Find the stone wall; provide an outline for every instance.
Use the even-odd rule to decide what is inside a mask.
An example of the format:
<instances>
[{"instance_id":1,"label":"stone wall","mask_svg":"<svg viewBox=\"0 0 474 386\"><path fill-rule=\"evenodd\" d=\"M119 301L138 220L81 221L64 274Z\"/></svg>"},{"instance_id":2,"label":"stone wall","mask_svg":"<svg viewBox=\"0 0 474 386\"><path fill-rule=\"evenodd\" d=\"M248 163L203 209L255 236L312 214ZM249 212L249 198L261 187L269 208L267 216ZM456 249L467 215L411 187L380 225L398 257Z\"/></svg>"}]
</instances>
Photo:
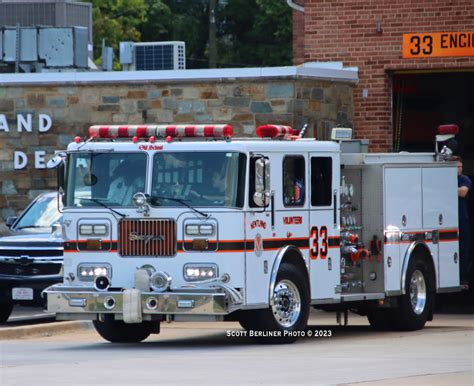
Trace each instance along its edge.
<instances>
[{"instance_id":1,"label":"stone wall","mask_svg":"<svg viewBox=\"0 0 474 386\"><path fill-rule=\"evenodd\" d=\"M0 113L4 118L0 123L0 234L7 232L3 221L9 216L17 214L41 191L56 188L56 171L35 167L35 152L46 151L46 160L57 150L64 149L75 135L85 136L87 128L92 124L185 123L231 123L234 127L234 136L253 136L256 125L267 123L287 124L299 129L307 121L310 125L307 135L326 139L330 128L337 124L352 126L353 114L353 82L338 82L316 79L287 79L273 80L247 80L196 82L198 81L126 83L114 85L93 83L62 86L43 84L39 86L0 86ZM23 152L28 156L28 166L16 171L13 162L15 150ZM18 115L26 116L32 114L32 132L18 131ZM38 132L38 114L48 114L52 120L52 127L46 132Z\"/></svg>"}]
</instances>

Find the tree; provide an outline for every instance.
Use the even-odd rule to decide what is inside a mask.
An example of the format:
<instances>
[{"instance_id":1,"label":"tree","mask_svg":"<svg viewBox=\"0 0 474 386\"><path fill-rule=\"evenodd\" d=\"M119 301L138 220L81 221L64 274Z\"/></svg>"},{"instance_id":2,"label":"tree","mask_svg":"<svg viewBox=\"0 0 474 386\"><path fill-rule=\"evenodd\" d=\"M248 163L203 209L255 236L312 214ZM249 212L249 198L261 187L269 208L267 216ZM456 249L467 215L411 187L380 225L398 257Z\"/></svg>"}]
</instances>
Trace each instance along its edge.
<instances>
[{"instance_id":1,"label":"tree","mask_svg":"<svg viewBox=\"0 0 474 386\"><path fill-rule=\"evenodd\" d=\"M147 16L145 22L140 25L138 29L141 34L142 40L143 42L158 41L169 39L169 31L172 31L174 16L169 5L165 1L157 0L146 0L147 11L146 14Z\"/></svg>"},{"instance_id":2,"label":"tree","mask_svg":"<svg viewBox=\"0 0 474 386\"><path fill-rule=\"evenodd\" d=\"M186 68L207 68L209 64L209 10L210 0L89 0L93 4L94 44L96 57L100 57L102 39L117 52L119 41L166 41L173 40L184 41L186 45ZM215 12L217 45L217 67L240 67L292 65L292 12L284 0L217 0Z\"/></svg>"},{"instance_id":3,"label":"tree","mask_svg":"<svg viewBox=\"0 0 474 386\"><path fill-rule=\"evenodd\" d=\"M239 66L263 66L290 65L292 61L292 14L291 10L284 1L266 0L229 0L227 5L222 11L222 17L221 21L222 33L220 62L233 64Z\"/></svg>"},{"instance_id":4,"label":"tree","mask_svg":"<svg viewBox=\"0 0 474 386\"><path fill-rule=\"evenodd\" d=\"M105 39L107 45L113 47L117 53L120 41L141 41L141 36L138 27L146 21L147 3L143 0L90 0L93 6L93 30L94 58L101 58L102 39Z\"/></svg>"}]
</instances>

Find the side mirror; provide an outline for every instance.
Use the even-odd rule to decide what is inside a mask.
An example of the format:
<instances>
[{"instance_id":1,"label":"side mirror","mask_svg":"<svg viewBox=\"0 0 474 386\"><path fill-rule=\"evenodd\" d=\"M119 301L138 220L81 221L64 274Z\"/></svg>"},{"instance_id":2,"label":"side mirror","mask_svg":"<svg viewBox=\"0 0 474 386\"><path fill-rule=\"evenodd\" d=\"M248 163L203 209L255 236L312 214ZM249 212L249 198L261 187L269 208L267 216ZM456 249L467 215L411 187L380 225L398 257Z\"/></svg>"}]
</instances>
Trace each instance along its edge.
<instances>
[{"instance_id":1,"label":"side mirror","mask_svg":"<svg viewBox=\"0 0 474 386\"><path fill-rule=\"evenodd\" d=\"M64 191L65 176L66 154L67 153L61 152L60 152L56 154L47 162L47 168L50 169L57 168L57 182L58 190L63 191Z\"/></svg>"},{"instance_id":2,"label":"side mirror","mask_svg":"<svg viewBox=\"0 0 474 386\"><path fill-rule=\"evenodd\" d=\"M270 161L266 158L262 157L257 159L255 163L255 175L254 188L255 192L253 198L254 202L257 206L264 207L268 206L270 201Z\"/></svg>"},{"instance_id":3,"label":"side mirror","mask_svg":"<svg viewBox=\"0 0 474 386\"><path fill-rule=\"evenodd\" d=\"M46 167L49 169L57 168L59 165L65 162L66 154L62 152L58 152L60 153L56 153L47 163Z\"/></svg>"},{"instance_id":4,"label":"side mirror","mask_svg":"<svg viewBox=\"0 0 474 386\"><path fill-rule=\"evenodd\" d=\"M16 221L18 217L14 216L10 216L6 219L6 223L5 221L7 227L9 228L13 227L12 226Z\"/></svg>"}]
</instances>

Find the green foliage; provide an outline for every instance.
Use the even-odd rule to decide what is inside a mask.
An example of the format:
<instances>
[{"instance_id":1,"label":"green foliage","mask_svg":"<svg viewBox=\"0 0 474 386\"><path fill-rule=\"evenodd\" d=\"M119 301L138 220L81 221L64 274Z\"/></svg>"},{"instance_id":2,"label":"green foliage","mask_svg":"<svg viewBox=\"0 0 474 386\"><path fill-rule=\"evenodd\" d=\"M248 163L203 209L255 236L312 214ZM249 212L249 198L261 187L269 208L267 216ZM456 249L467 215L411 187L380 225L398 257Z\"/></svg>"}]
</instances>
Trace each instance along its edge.
<instances>
[{"instance_id":1,"label":"green foliage","mask_svg":"<svg viewBox=\"0 0 474 386\"><path fill-rule=\"evenodd\" d=\"M186 45L186 68L208 68L209 14L209 0L89 0L93 5L93 18L95 57L100 57L103 37L108 46L112 46L117 54L119 41L162 41L173 40L184 41ZM218 50L217 67L226 67L277 66L292 65L292 12L284 0L218 0L216 15Z\"/></svg>"},{"instance_id":2,"label":"green foliage","mask_svg":"<svg viewBox=\"0 0 474 386\"><path fill-rule=\"evenodd\" d=\"M154 13L149 12L149 18L141 27L142 41L184 41L186 45L186 64L187 68L203 68L207 67L207 58L204 54L206 48L208 36L208 17L207 0L161 0L164 6L160 8ZM155 0L146 0L150 5L158 2ZM154 23L157 23L164 28L158 28L154 27Z\"/></svg>"},{"instance_id":3,"label":"green foliage","mask_svg":"<svg viewBox=\"0 0 474 386\"><path fill-rule=\"evenodd\" d=\"M91 0L86 2L92 3L93 7L93 11L92 15L93 19L94 57L99 59L101 55L102 39L104 39L107 46L112 46L117 53L120 41L140 41L141 37L140 32L136 28L146 21L147 5L144 0Z\"/></svg>"},{"instance_id":4,"label":"green foliage","mask_svg":"<svg viewBox=\"0 0 474 386\"><path fill-rule=\"evenodd\" d=\"M168 32L172 27L173 23L173 16L169 5L162 1L158 0L145 0L147 6L146 19L138 28L138 29L141 34L141 38L143 42L162 40L161 36L167 36Z\"/></svg>"},{"instance_id":5,"label":"green foliage","mask_svg":"<svg viewBox=\"0 0 474 386\"><path fill-rule=\"evenodd\" d=\"M221 60L225 63L233 63L238 66L273 66L290 65L292 61L292 15L291 10L284 1L266 0L229 0L228 5L222 11L222 29L223 37L219 51Z\"/></svg>"}]
</instances>

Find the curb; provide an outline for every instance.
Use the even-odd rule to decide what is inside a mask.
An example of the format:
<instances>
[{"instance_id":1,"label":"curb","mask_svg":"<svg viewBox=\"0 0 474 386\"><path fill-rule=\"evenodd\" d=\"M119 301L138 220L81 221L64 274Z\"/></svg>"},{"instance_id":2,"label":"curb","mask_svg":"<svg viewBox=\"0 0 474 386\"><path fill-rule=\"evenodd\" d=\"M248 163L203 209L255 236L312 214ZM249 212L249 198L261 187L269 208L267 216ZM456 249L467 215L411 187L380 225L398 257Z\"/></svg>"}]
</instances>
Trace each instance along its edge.
<instances>
[{"instance_id":1,"label":"curb","mask_svg":"<svg viewBox=\"0 0 474 386\"><path fill-rule=\"evenodd\" d=\"M0 340L10 340L21 339L29 337L46 337L58 334L78 331L92 328L92 323L89 321L64 321L62 322L54 322L45 324L30 326L25 326L6 328L0 329Z\"/></svg>"}]
</instances>

